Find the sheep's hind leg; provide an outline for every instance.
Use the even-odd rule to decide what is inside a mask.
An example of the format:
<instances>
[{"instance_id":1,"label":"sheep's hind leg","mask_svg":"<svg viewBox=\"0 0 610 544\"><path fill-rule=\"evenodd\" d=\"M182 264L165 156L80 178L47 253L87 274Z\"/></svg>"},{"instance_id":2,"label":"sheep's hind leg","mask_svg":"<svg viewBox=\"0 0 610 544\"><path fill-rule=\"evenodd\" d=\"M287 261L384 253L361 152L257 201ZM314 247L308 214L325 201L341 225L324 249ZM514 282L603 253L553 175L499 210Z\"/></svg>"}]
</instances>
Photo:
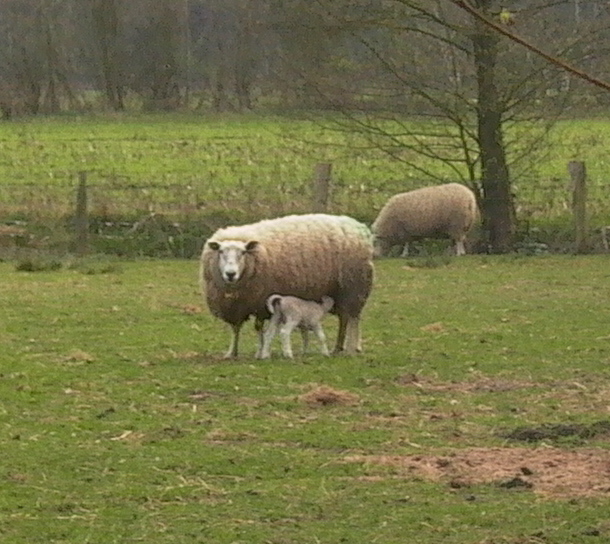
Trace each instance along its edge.
<instances>
[{"instance_id":1,"label":"sheep's hind leg","mask_svg":"<svg viewBox=\"0 0 610 544\"><path fill-rule=\"evenodd\" d=\"M362 352L360 325L360 316L347 318L346 331L345 350L347 354L353 354Z\"/></svg>"},{"instance_id":2,"label":"sheep's hind leg","mask_svg":"<svg viewBox=\"0 0 610 544\"><path fill-rule=\"evenodd\" d=\"M455 245L456 256L461 256L466 254L464 240L456 240Z\"/></svg>"},{"instance_id":3,"label":"sheep's hind leg","mask_svg":"<svg viewBox=\"0 0 610 544\"><path fill-rule=\"evenodd\" d=\"M344 315L339 315L339 324L336 343L333 353L338 354L343 353L345 348L346 335L347 329L348 317Z\"/></svg>"},{"instance_id":4,"label":"sheep's hind leg","mask_svg":"<svg viewBox=\"0 0 610 544\"><path fill-rule=\"evenodd\" d=\"M352 318L347 315L341 314L339 317L339 329L337 333L337 340L333 353L340 354L344 353L349 352L348 336L350 324Z\"/></svg>"}]
</instances>

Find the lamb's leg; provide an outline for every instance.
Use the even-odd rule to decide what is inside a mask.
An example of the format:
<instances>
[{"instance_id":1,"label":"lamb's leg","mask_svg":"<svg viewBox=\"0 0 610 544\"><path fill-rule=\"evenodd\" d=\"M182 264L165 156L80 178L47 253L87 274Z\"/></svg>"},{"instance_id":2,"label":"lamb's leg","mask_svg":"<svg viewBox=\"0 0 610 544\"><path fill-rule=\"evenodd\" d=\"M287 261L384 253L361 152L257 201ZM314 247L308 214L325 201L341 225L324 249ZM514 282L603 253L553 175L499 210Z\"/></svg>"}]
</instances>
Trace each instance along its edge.
<instances>
[{"instance_id":1,"label":"lamb's leg","mask_svg":"<svg viewBox=\"0 0 610 544\"><path fill-rule=\"evenodd\" d=\"M321 324L319 322L314 328L314 333L318 339L320 343L321 349L322 354L327 356L330 355L327 345L326 341L326 337Z\"/></svg>"},{"instance_id":2,"label":"lamb's leg","mask_svg":"<svg viewBox=\"0 0 610 544\"><path fill-rule=\"evenodd\" d=\"M409 254L409 242L406 242L401 253L400 257L403 258L407 258Z\"/></svg>"},{"instance_id":3,"label":"lamb's leg","mask_svg":"<svg viewBox=\"0 0 610 544\"><path fill-rule=\"evenodd\" d=\"M279 332L282 348L282 352L285 357L293 359L293 354L291 345L290 336L292 332L296 325L297 324L291 321L287 321L280 327Z\"/></svg>"},{"instance_id":4,"label":"lamb's leg","mask_svg":"<svg viewBox=\"0 0 610 544\"><path fill-rule=\"evenodd\" d=\"M236 358L238 354L238 350L239 336L242 323L238 324L231 325L232 329L232 335L230 344L229 348L224 357L226 359Z\"/></svg>"},{"instance_id":5,"label":"lamb's leg","mask_svg":"<svg viewBox=\"0 0 610 544\"><path fill-rule=\"evenodd\" d=\"M309 340L309 336L308 331L306 328L300 328L301 335L302 339L303 349L303 354L306 354L307 352Z\"/></svg>"},{"instance_id":6,"label":"lamb's leg","mask_svg":"<svg viewBox=\"0 0 610 544\"><path fill-rule=\"evenodd\" d=\"M274 314L271 319L267 328L267 330L262 333L262 344L260 348L260 353L258 358L262 359L266 359L270 357L271 344L273 339L277 333L278 329L278 320L275 314Z\"/></svg>"}]
</instances>

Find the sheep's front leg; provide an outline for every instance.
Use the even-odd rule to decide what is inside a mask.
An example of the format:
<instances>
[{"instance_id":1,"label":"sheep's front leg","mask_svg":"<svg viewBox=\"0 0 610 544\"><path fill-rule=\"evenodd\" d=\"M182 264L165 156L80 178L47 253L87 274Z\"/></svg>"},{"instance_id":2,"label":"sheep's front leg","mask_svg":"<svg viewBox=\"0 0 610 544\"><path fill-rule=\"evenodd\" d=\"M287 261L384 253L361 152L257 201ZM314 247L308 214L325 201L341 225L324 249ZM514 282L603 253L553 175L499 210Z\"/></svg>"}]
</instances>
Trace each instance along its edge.
<instances>
[{"instance_id":1,"label":"sheep's front leg","mask_svg":"<svg viewBox=\"0 0 610 544\"><path fill-rule=\"evenodd\" d=\"M226 359L236 358L238 354L238 350L239 336L242 324L235 324L231 325L232 329L232 335L230 344L229 348L224 357Z\"/></svg>"},{"instance_id":2,"label":"sheep's front leg","mask_svg":"<svg viewBox=\"0 0 610 544\"><path fill-rule=\"evenodd\" d=\"M257 333L258 341L258 345L257 350L255 356L258 359L263 358L264 348L264 320L258 317L255 320L254 328Z\"/></svg>"}]
</instances>

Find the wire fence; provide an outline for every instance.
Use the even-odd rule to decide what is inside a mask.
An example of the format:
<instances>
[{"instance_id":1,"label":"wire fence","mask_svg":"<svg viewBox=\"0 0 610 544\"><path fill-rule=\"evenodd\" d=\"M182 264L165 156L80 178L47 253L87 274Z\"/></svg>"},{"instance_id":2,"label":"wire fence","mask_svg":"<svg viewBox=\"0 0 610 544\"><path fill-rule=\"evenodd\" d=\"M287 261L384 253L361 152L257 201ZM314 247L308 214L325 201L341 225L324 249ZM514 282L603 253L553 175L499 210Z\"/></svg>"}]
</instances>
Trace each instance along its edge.
<instances>
[{"instance_id":1,"label":"wire fence","mask_svg":"<svg viewBox=\"0 0 610 544\"><path fill-rule=\"evenodd\" d=\"M95 235L114 236L121 225L124 232L132 232L152 217L162 218L174 228L196 224L200 226L199 236L204 236L218 227L233 223L245 222L292 213L323 211L350 215L368 223L372 222L381 206L391 195L423 185L413 181L394 180L380 184L376 182L333 180L330 165L318 165L309 180L278 180L274 186L252 180L237 183L232 189L212 183L190 184L131 184L119 179L101 182L95 175L79 174L86 187L86 225ZM0 184L0 224L11 226L44 223L49 231L59 231L63 227L72 228L76 214L79 178L78 174L46 184ZM546 228L550 225L563 225L562 238L573 223L573 181L554 179L514 184L517 220L529 232ZM593 240L610 222L610 186L593 179L587 180L586 191L587 226Z\"/></svg>"}]
</instances>

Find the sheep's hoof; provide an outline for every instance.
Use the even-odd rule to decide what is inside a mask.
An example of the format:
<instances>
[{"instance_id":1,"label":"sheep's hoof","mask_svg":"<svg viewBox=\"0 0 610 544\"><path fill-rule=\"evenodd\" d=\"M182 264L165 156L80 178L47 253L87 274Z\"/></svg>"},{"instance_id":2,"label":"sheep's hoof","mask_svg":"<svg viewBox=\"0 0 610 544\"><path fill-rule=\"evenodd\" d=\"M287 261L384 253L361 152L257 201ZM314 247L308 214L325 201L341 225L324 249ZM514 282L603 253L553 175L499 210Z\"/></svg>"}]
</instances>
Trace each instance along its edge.
<instances>
[{"instance_id":1,"label":"sheep's hoof","mask_svg":"<svg viewBox=\"0 0 610 544\"><path fill-rule=\"evenodd\" d=\"M349 356L356 355L362 353L362 349L356 348L358 349L337 349L333 350L332 355L337 356Z\"/></svg>"}]
</instances>

